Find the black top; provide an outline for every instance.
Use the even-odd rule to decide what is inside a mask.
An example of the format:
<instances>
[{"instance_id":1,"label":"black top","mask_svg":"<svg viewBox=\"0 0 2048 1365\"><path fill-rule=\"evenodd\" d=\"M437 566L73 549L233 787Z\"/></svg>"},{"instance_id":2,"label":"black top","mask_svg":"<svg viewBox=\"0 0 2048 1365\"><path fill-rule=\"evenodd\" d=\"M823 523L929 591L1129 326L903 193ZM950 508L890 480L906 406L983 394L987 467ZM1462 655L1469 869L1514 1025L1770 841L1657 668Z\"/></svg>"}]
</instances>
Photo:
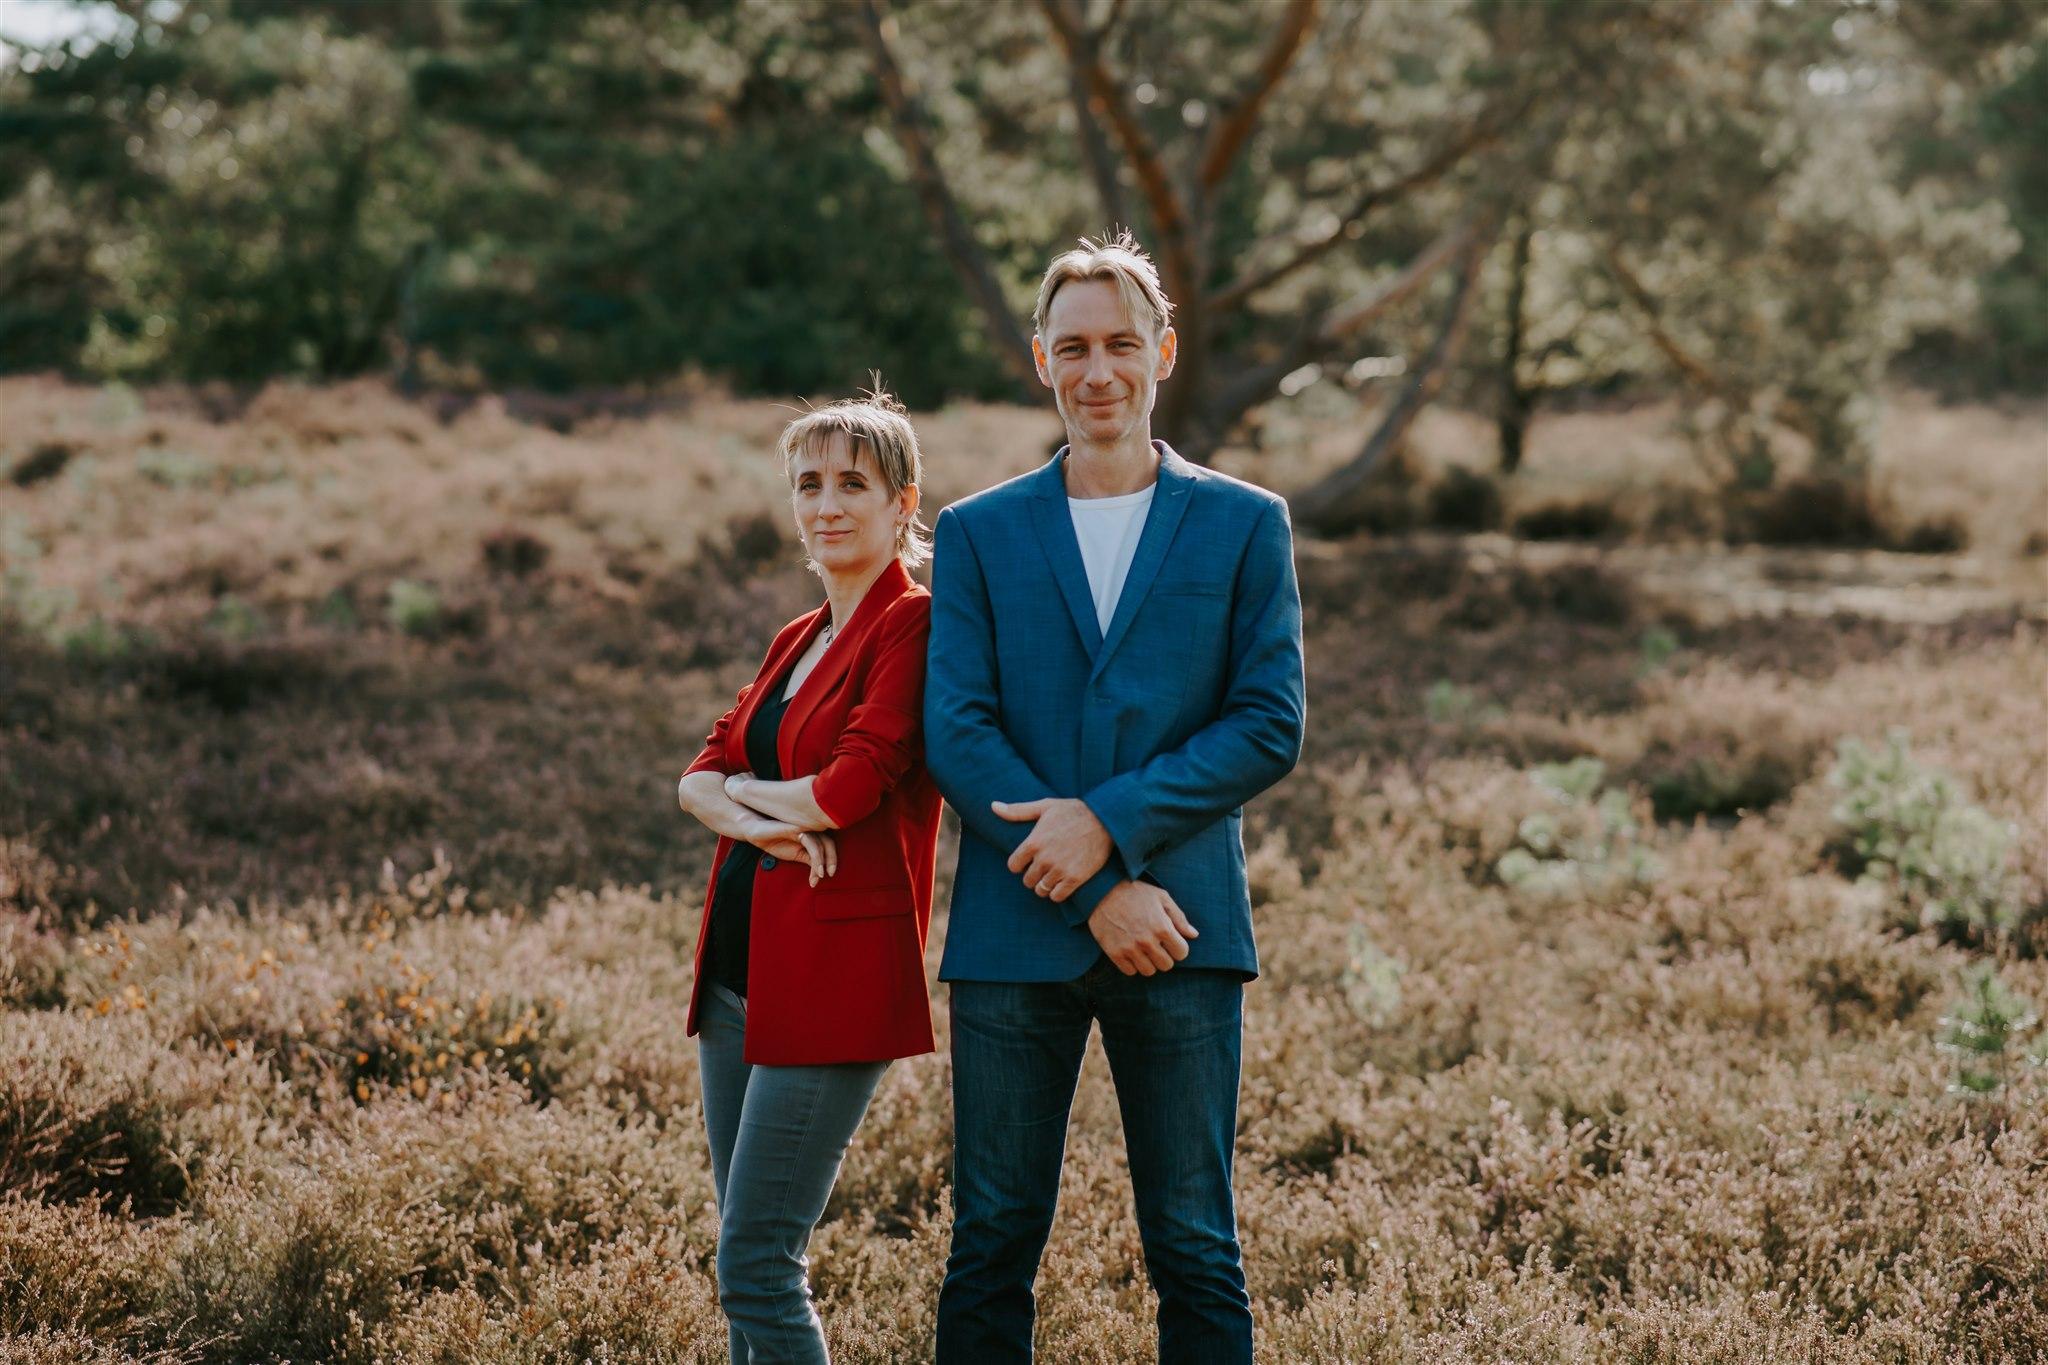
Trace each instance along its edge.
<instances>
[{"instance_id":1,"label":"black top","mask_svg":"<svg viewBox=\"0 0 2048 1365\"><path fill-rule=\"evenodd\" d=\"M757 845L736 840L720 869L714 893L705 958L705 978L743 997L747 994L751 904L754 877L764 855ZM756 711L746 731L745 747L751 771L758 779L781 780L776 740L789 701L783 694L787 687L787 673L775 681L773 696Z\"/></svg>"}]
</instances>

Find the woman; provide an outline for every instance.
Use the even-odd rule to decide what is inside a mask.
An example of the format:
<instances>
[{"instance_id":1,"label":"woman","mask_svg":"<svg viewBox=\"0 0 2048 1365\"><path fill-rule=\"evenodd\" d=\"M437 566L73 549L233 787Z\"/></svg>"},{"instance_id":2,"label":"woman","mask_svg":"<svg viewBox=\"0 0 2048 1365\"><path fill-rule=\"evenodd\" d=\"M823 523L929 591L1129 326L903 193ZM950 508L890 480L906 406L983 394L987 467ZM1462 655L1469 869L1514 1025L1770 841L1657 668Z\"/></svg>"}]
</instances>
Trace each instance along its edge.
<instances>
[{"instance_id":1,"label":"woman","mask_svg":"<svg viewBox=\"0 0 2048 1365\"><path fill-rule=\"evenodd\" d=\"M940 798L922 762L920 724L930 596L906 571L929 557L930 535L918 518L921 453L902 407L879 389L870 397L828 405L791 423L780 442L798 532L828 601L780 630L757 676L715 726L678 786L681 808L720 835L699 938L687 1032L698 1037L704 1110L721 1223L716 1267L734 1362L826 1362L825 1340L807 1286L805 1248L887 1061L934 1049L922 954L929 923Z\"/></svg>"}]
</instances>

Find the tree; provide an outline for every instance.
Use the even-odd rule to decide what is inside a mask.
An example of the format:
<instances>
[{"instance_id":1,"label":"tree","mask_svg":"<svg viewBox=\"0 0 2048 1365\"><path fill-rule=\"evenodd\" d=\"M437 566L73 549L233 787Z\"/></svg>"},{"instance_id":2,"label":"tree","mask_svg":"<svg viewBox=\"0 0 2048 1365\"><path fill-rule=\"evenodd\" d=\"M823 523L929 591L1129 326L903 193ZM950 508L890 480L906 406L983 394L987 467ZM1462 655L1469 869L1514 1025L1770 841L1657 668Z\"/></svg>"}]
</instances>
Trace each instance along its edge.
<instances>
[{"instance_id":1,"label":"tree","mask_svg":"<svg viewBox=\"0 0 2048 1365\"><path fill-rule=\"evenodd\" d=\"M1155 419L1159 431L1191 458L1206 459L1240 419L1294 381L1348 367L1381 344L1376 328L1449 269L1455 277L1443 327L1360 459L1367 466L1396 440L1454 363L1471 314L1472 282L1519 187L1546 165L1587 92L1626 94L1687 31L1687 13L1646 4L1327 7L1315 0L1251 7L1199 1L1145 10L1141 26L1121 2L1089 9L1078 0L1039 0L1038 15L1057 62L1019 61L1024 35L988 20L970 32L940 5L898 15L868 0L856 11L892 128L935 233L974 294L994 348L1020 383L1033 382L1017 305L947 161L947 139L983 152L999 118L1049 164L1074 168L1097 202L1070 205L1068 216L1118 222L1135 204L1175 305L1180 359ZM1017 93L1005 106L960 109L951 128L924 96L986 60L1001 60ZM1343 510L1310 493L1296 507L1312 521Z\"/></svg>"}]
</instances>

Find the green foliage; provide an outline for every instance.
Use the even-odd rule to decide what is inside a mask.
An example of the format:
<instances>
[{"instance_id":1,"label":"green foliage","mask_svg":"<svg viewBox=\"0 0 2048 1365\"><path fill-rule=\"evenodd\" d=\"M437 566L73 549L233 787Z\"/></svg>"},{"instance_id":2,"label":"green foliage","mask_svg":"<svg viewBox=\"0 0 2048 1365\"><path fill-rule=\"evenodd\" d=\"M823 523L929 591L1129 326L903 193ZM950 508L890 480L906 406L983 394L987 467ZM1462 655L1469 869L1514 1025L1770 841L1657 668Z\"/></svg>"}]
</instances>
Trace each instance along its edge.
<instances>
[{"instance_id":1,"label":"green foliage","mask_svg":"<svg viewBox=\"0 0 2048 1365\"><path fill-rule=\"evenodd\" d=\"M263 615L254 605L237 596L230 594L219 599L209 618L208 626L226 640L238 642L249 640L262 633L266 625Z\"/></svg>"},{"instance_id":2,"label":"green foliage","mask_svg":"<svg viewBox=\"0 0 2048 1365\"><path fill-rule=\"evenodd\" d=\"M1644 631L1638 642L1639 672L1645 675L1658 671L1673 658L1680 648L1680 641L1675 632L1665 626L1653 626Z\"/></svg>"},{"instance_id":3,"label":"green foliage","mask_svg":"<svg viewBox=\"0 0 2048 1365\"><path fill-rule=\"evenodd\" d=\"M1425 713L1431 723L1462 726L1494 720L1504 715L1504 709L1496 703L1487 702L1475 690L1441 678L1432 683L1425 695Z\"/></svg>"},{"instance_id":4,"label":"green foliage","mask_svg":"<svg viewBox=\"0 0 2048 1365\"><path fill-rule=\"evenodd\" d=\"M186 488L210 485L217 471L212 461L191 453L151 447L139 452L136 458L136 471L144 477L164 487Z\"/></svg>"},{"instance_id":5,"label":"green foliage","mask_svg":"<svg viewBox=\"0 0 2048 1365\"><path fill-rule=\"evenodd\" d=\"M743 390L780 393L848 392L876 369L913 405L933 405L954 391L993 395L1004 390L947 264L927 247L912 192L882 169L860 137L837 127L775 126L718 137L693 158L645 157L635 171L640 191L616 212L617 226L588 225L589 244L572 252L543 242L480 244L438 259L420 287L415 340L451 364L472 366L495 381L551 387L662 376L692 365L728 376ZM508 283L519 255L535 267L531 285ZM561 209L533 205L534 222L552 227Z\"/></svg>"},{"instance_id":6,"label":"green foliage","mask_svg":"<svg viewBox=\"0 0 2048 1365\"><path fill-rule=\"evenodd\" d=\"M1972 802L1954 778L1913 758L1905 731L1893 729L1882 746L1870 746L1853 737L1842 739L1828 782L1841 793L1832 815L1846 843L1846 853L1863 881L1887 888L1914 923L1968 936L2009 926L2015 915L2008 862L2015 830Z\"/></svg>"},{"instance_id":7,"label":"green foliage","mask_svg":"<svg viewBox=\"0 0 2048 1365\"><path fill-rule=\"evenodd\" d=\"M1987 368L1990 382L2039 392L2048 373L2048 39L2037 38L2016 76L1986 97L1980 111L1980 132L2002 169L2003 199L2019 239L2018 249L1989 273L1982 285L1983 321L1989 344L1980 348L1974 364Z\"/></svg>"},{"instance_id":8,"label":"green foliage","mask_svg":"<svg viewBox=\"0 0 2048 1365\"><path fill-rule=\"evenodd\" d=\"M1639 838L1640 831L1627 790L1605 787L1606 767L1599 759L1584 756L1562 763L1540 765L1527 775L1536 800L1535 807L1520 818L1513 845L1494 862L1495 877L1519 896L1542 902L1598 897L1653 883L1662 872L1658 859Z\"/></svg>"},{"instance_id":9,"label":"green foliage","mask_svg":"<svg viewBox=\"0 0 2048 1365\"><path fill-rule=\"evenodd\" d=\"M401 579L393 583L388 592L387 619L394 628L407 635L430 636L438 632L443 620L442 600L438 591L430 584Z\"/></svg>"},{"instance_id":10,"label":"green foliage","mask_svg":"<svg viewBox=\"0 0 2048 1365\"><path fill-rule=\"evenodd\" d=\"M1964 997L1953 1004L1941 1021L1940 1047L1958 1059L1954 1092L1973 1097L1996 1097L2010 1083L2019 1043L2039 1020L2030 1003L2011 992L1988 964L1969 972Z\"/></svg>"},{"instance_id":11,"label":"green foliage","mask_svg":"<svg viewBox=\"0 0 2048 1365\"><path fill-rule=\"evenodd\" d=\"M1363 927L1353 925L1349 937L1349 954L1339 982L1344 996L1357 1018L1375 1026L1386 1024L1398 1015L1402 1001L1401 980L1407 970L1404 964L1378 947Z\"/></svg>"}]
</instances>

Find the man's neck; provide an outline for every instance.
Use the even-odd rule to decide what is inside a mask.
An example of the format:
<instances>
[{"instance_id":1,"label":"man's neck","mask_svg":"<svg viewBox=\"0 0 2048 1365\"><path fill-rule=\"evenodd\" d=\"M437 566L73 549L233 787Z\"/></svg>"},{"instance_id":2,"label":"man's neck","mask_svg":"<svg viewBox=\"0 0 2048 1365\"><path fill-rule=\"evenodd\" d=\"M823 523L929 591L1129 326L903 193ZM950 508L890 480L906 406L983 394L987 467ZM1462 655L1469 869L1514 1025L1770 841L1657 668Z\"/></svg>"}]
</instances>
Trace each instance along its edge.
<instances>
[{"instance_id":1,"label":"man's neck","mask_svg":"<svg viewBox=\"0 0 2048 1365\"><path fill-rule=\"evenodd\" d=\"M1078 499L1108 498L1140 492L1156 481L1160 456L1150 441L1149 429L1131 436L1113 446L1101 447L1075 441L1070 444L1063 468L1067 496Z\"/></svg>"}]
</instances>

